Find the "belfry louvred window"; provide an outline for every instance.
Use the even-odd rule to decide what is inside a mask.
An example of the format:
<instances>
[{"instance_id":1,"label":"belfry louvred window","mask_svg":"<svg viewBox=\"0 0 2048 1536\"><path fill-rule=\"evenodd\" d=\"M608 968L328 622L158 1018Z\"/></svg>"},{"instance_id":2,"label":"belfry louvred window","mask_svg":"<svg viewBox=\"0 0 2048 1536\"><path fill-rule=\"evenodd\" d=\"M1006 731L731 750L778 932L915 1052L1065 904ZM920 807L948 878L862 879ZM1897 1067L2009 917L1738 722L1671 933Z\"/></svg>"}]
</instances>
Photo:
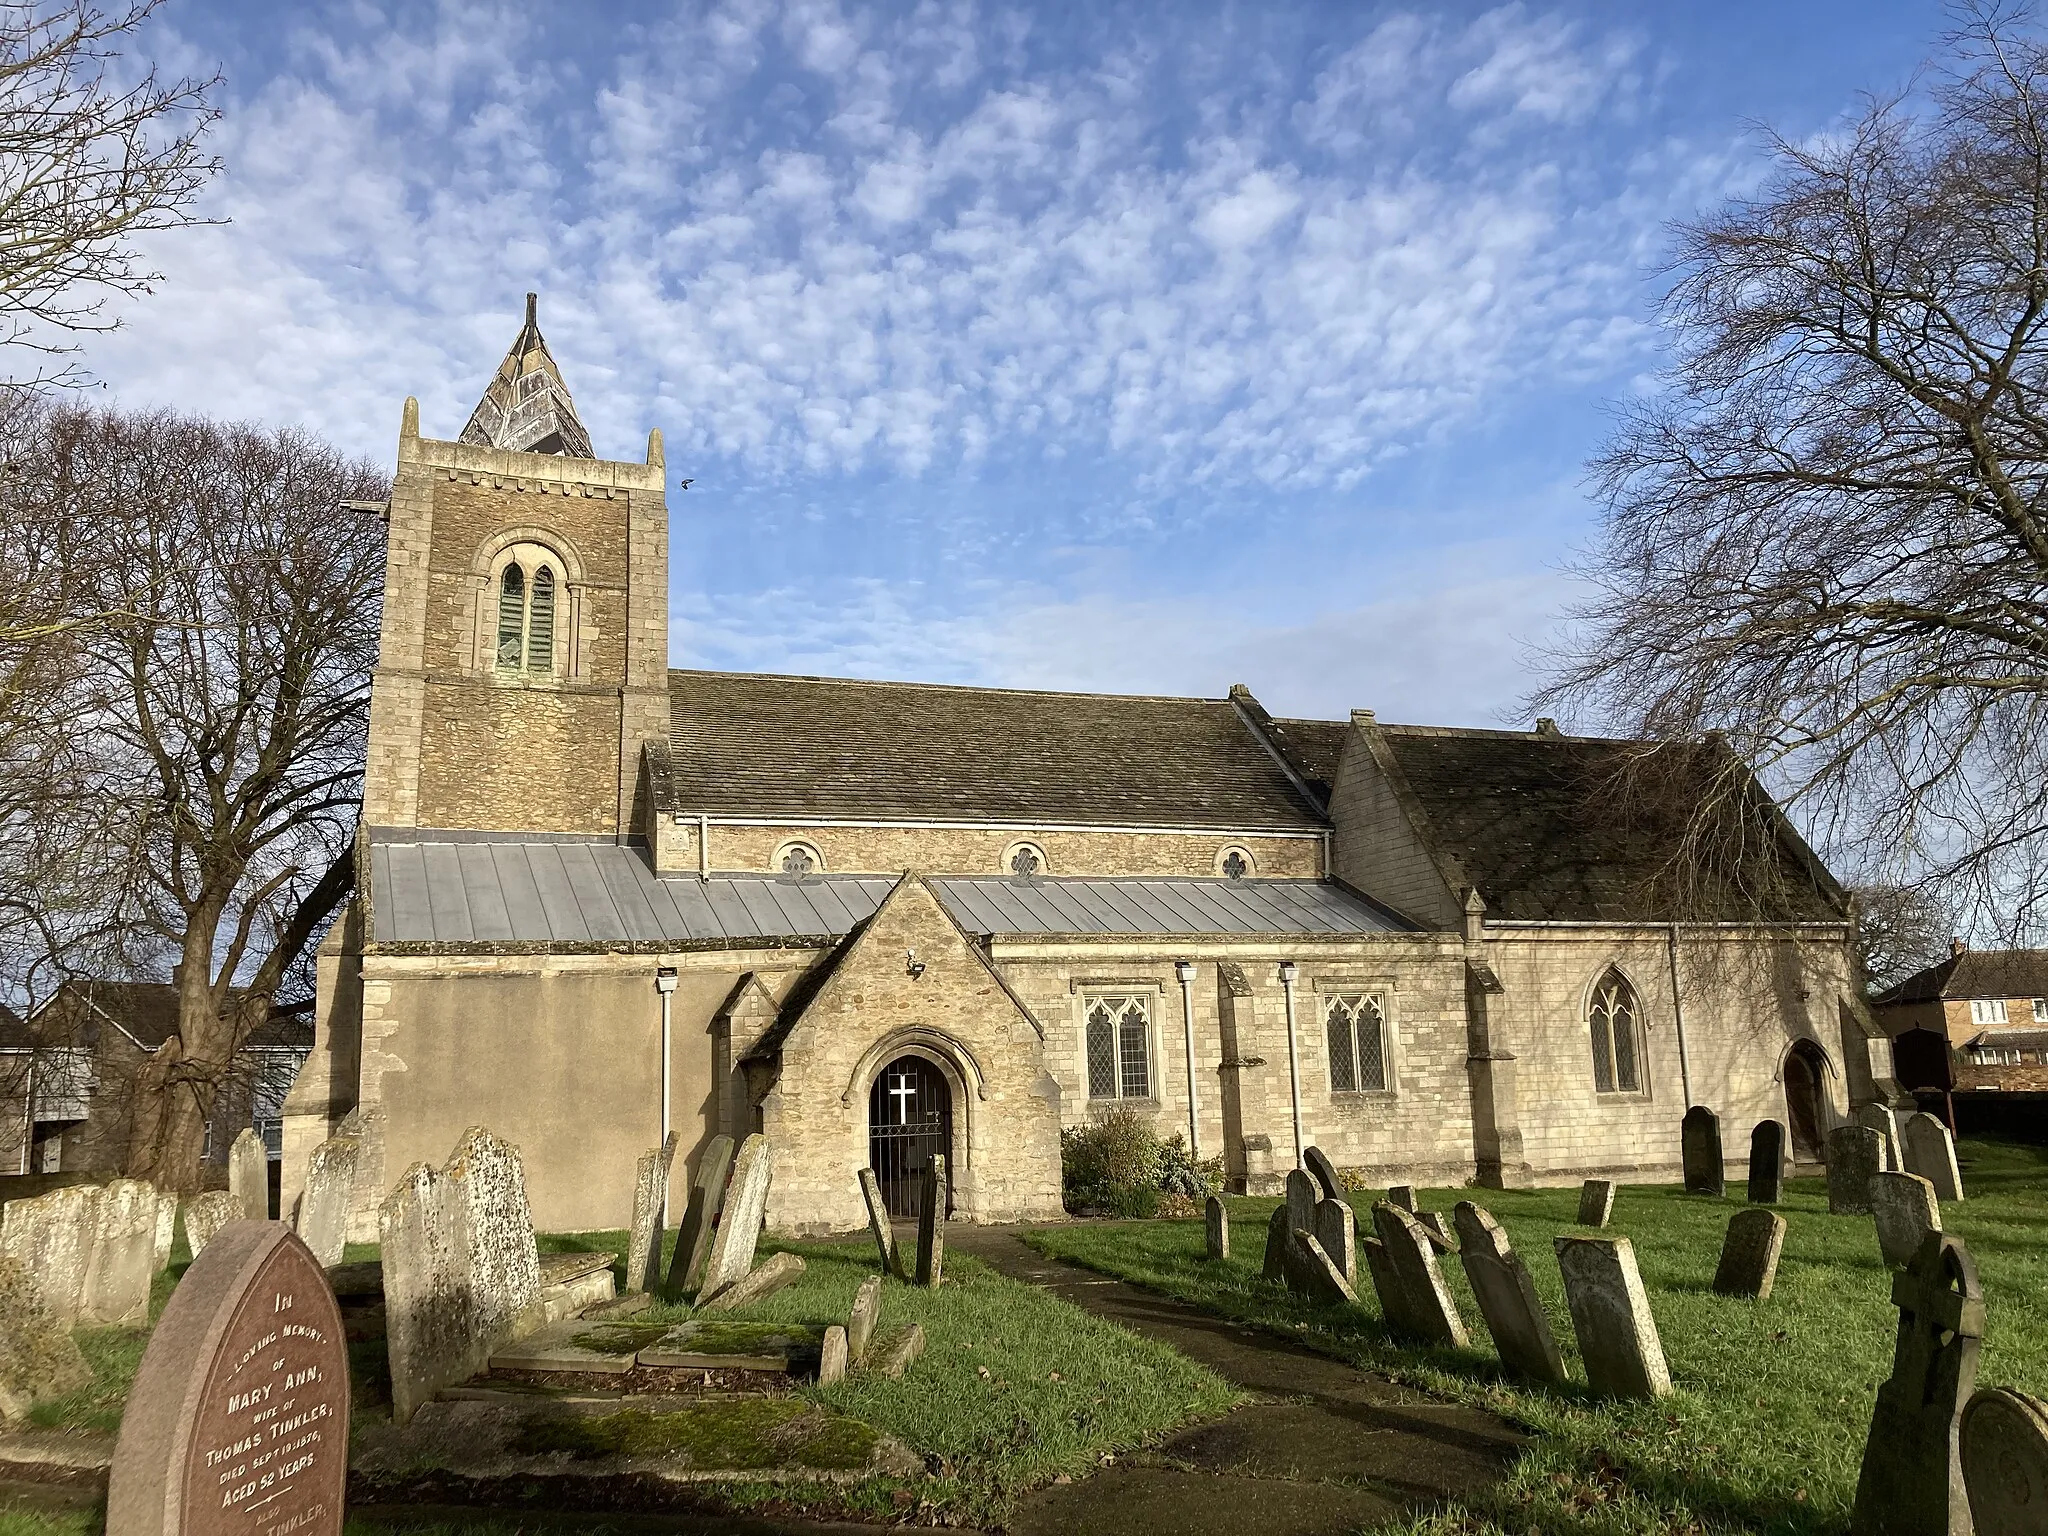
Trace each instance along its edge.
<instances>
[{"instance_id":1,"label":"belfry louvred window","mask_svg":"<svg viewBox=\"0 0 2048 1536\"><path fill-rule=\"evenodd\" d=\"M536 563L529 578L526 568L516 560L506 564L499 579L496 666L502 672L544 676L553 673L557 575L546 563Z\"/></svg>"},{"instance_id":2,"label":"belfry louvred window","mask_svg":"<svg viewBox=\"0 0 2048 1536\"><path fill-rule=\"evenodd\" d=\"M1150 1098L1149 1021L1146 999L1141 995L1092 997L1088 1000L1086 1012L1086 1048L1090 1098Z\"/></svg>"},{"instance_id":3,"label":"belfry louvred window","mask_svg":"<svg viewBox=\"0 0 2048 1536\"><path fill-rule=\"evenodd\" d=\"M1640 1092L1638 1042L1639 1006L1632 986L1619 971L1610 969L1595 987L1588 1007L1596 1092Z\"/></svg>"}]
</instances>

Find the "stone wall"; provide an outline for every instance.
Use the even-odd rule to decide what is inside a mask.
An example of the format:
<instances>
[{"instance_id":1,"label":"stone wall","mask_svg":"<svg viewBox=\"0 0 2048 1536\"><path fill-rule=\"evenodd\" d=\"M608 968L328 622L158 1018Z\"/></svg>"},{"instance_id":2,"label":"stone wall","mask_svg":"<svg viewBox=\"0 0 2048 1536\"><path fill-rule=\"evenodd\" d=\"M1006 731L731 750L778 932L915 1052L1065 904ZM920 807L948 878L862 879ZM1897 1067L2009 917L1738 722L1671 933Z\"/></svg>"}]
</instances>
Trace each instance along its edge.
<instances>
[{"instance_id":1,"label":"stone wall","mask_svg":"<svg viewBox=\"0 0 2048 1536\"><path fill-rule=\"evenodd\" d=\"M1333 872L1340 878L1386 902L1420 924L1448 929L1460 922L1462 893L1450 890L1401 801L1375 759L1359 721L1370 721L1370 712L1359 711L1346 738L1329 806L1334 829L1331 847Z\"/></svg>"}]
</instances>

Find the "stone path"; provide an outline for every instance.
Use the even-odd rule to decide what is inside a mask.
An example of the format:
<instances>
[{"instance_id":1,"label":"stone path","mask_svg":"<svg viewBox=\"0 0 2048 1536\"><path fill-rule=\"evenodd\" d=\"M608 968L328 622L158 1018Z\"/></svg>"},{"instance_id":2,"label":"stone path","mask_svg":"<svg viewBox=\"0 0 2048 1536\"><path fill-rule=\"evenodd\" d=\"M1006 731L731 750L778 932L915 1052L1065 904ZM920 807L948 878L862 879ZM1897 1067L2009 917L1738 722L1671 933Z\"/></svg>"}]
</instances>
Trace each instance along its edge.
<instances>
[{"instance_id":1,"label":"stone path","mask_svg":"<svg viewBox=\"0 0 2048 1536\"><path fill-rule=\"evenodd\" d=\"M1021 1501L1008 1528L1012 1536L1059 1536L1140 1530L1182 1536L1239 1536L1248 1528L1266 1536L1312 1536L1394 1520L1497 1482L1527 1438L1505 1421L1479 1410L1448 1404L1376 1378L1271 1333L1210 1316L1197 1308L1035 1253L1010 1230L957 1225L948 1229L950 1245L1089 1311L1172 1346L1256 1397L1252 1403L1218 1422L1182 1432L1155 1449L1073 1484L1045 1488Z\"/></svg>"}]
</instances>

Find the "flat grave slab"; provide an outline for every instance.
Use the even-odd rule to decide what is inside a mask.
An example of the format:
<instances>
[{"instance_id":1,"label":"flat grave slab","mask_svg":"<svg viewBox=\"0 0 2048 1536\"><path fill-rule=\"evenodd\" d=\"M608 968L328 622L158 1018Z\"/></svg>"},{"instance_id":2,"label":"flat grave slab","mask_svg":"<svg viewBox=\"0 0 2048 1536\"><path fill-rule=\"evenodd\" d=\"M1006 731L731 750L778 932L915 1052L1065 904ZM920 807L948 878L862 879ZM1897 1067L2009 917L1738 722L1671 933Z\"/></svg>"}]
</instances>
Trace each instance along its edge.
<instances>
[{"instance_id":1,"label":"flat grave slab","mask_svg":"<svg viewBox=\"0 0 2048 1536\"><path fill-rule=\"evenodd\" d=\"M490 1369L538 1372L585 1372L601 1374L622 1374L634 1368L637 1353L649 1330L573 1319L547 1326L492 1353L488 1362Z\"/></svg>"},{"instance_id":2,"label":"flat grave slab","mask_svg":"<svg viewBox=\"0 0 2048 1536\"><path fill-rule=\"evenodd\" d=\"M637 1351L640 1366L690 1369L788 1372L792 1354L818 1348L819 1338L813 1331L798 1325L756 1323L692 1322L676 1325Z\"/></svg>"}]
</instances>

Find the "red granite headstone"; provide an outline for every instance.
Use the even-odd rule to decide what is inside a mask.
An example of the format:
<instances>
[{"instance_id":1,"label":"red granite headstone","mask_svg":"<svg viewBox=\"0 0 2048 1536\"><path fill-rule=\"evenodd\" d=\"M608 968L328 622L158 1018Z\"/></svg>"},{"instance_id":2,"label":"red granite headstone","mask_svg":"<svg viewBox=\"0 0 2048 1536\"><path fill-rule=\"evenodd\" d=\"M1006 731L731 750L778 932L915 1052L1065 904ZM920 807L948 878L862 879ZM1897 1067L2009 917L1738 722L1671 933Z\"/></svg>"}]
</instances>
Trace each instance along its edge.
<instances>
[{"instance_id":1,"label":"red granite headstone","mask_svg":"<svg viewBox=\"0 0 2048 1536\"><path fill-rule=\"evenodd\" d=\"M236 1221L221 1229L185 1274L151 1337L125 1411L110 1477L107 1536L337 1536L342 1528L350 1400L347 1351L338 1303L312 1252L281 1222Z\"/></svg>"}]
</instances>

